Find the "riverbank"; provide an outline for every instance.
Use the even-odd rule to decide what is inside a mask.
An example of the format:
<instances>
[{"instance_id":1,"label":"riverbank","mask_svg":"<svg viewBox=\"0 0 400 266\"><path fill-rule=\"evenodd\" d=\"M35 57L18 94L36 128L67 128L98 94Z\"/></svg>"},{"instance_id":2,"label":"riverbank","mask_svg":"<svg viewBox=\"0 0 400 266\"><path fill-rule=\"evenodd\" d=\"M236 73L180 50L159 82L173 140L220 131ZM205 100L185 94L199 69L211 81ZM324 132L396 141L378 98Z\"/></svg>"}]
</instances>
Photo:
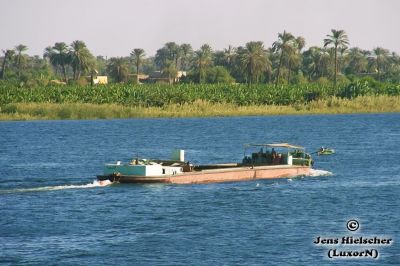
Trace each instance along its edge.
<instances>
[{"instance_id":1,"label":"riverbank","mask_svg":"<svg viewBox=\"0 0 400 266\"><path fill-rule=\"evenodd\" d=\"M206 101L198 100L192 103L178 104L172 104L160 107L127 106L112 104L61 103L63 104L47 103L13 103L4 105L0 107L0 120L4 121L19 120L58 120L71 119L75 120L84 119L116 119L139 118L184 117L202 117L225 116L249 116L280 115L324 114L376 113L391 112L400 112L400 96L382 96L361 96L351 100L333 97L326 100L313 101L306 104L290 105L253 105L239 106L234 104L224 103L213 103Z\"/></svg>"}]
</instances>

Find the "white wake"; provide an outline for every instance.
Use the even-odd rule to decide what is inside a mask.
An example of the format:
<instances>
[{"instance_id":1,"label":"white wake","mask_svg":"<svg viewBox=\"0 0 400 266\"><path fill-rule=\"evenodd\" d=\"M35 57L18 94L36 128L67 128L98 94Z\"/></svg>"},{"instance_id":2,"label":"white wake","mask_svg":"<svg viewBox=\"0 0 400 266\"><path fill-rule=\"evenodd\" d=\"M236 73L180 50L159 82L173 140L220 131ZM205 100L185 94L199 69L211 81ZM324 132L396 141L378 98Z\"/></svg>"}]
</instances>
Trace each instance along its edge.
<instances>
[{"instance_id":1,"label":"white wake","mask_svg":"<svg viewBox=\"0 0 400 266\"><path fill-rule=\"evenodd\" d=\"M310 169L310 175L308 175L313 177L322 176L332 176L333 174L334 173L325 170L315 169Z\"/></svg>"},{"instance_id":2,"label":"white wake","mask_svg":"<svg viewBox=\"0 0 400 266\"><path fill-rule=\"evenodd\" d=\"M27 188L16 189L6 190L0 191L1 192L5 193L22 192L28 192L49 191L61 190L70 189L80 189L89 188L102 187L107 186L112 184L112 182L108 180L100 181L95 180L91 183L90 183L82 185L68 185L50 186Z\"/></svg>"}]
</instances>

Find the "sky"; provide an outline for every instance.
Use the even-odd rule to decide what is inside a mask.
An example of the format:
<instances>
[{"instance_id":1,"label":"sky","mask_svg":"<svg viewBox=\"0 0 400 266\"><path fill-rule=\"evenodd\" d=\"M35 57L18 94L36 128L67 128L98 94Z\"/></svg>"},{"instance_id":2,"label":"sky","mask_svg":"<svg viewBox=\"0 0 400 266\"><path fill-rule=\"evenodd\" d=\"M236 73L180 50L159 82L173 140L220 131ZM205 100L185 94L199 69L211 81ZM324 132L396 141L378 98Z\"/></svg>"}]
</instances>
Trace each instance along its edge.
<instances>
[{"instance_id":1,"label":"sky","mask_svg":"<svg viewBox=\"0 0 400 266\"><path fill-rule=\"evenodd\" d=\"M399 32L400 20L400 0L248 0L37 0L0 0L0 50L10 49L21 43L27 46L29 55L42 55L45 47L54 45L55 42L65 42L69 44L75 40L83 40L93 55L114 56L128 56L134 48L143 48L148 56L152 55L167 42L188 43L197 49L206 42L215 50L221 50L231 45L238 47L250 41L263 41L266 48L270 47L280 32L287 31L296 36L303 36L306 41L306 47L323 45L323 40L332 29L343 29L348 35L351 47L357 47L370 50L379 46L400 54L400 36Z\"/></svg>"}]
</instances>

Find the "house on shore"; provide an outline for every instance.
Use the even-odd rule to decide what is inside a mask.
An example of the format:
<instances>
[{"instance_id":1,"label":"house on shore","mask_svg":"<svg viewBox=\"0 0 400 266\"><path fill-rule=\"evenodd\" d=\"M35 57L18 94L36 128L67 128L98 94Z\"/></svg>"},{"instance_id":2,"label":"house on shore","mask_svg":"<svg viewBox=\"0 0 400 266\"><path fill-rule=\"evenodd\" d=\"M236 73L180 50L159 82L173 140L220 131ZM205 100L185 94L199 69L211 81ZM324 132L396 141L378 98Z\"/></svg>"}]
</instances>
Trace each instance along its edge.
<instances>
[{"instance_id":1,"label":"house on shore","mask_svg":"<svg viewBox=\"0 0 400 266\"><path fill-rule=\"evenodd\" d=\"M90 77L90 80L92 85L101 84L108 84L108 76L98 76L98 71L95 69L92 73Z\"/></svg>"},{"instance_id":2,"label":"house on shore","mask_svg":"<svg viewBox=\"0 0 400 266\"><path fill-rule=\"evenodd\" d=\"M186 71L177 71L177 73L175 77L171 78L167 73L163 73L162 71L154 71L148 75L148 78L143 80L144 82L153 83L175 83L179 82L182 78L186 77L187 73Z\"/></svg>"}]
</instances>

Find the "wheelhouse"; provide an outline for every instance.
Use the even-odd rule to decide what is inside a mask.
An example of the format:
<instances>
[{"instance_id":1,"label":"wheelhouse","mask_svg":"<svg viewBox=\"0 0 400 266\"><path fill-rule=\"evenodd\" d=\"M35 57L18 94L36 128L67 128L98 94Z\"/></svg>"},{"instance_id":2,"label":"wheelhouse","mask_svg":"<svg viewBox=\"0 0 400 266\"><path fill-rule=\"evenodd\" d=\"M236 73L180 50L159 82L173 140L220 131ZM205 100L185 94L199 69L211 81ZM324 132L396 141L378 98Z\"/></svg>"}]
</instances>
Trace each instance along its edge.
<instances>
[{"instance_id":1,"label":"wheelhouse","mask_svg":"<svg viewBox=\"0 0 400 266\"><path fill-rule=\"evenodd\" d=\"M304 147L287 143L272 143L268 144L246 144L244 147L244 156L242 162L243 165L278 165L282 164L293 165L302 165L311 166L313 162L310 154L307 154Z\"/></svg>"}]
</instances>

